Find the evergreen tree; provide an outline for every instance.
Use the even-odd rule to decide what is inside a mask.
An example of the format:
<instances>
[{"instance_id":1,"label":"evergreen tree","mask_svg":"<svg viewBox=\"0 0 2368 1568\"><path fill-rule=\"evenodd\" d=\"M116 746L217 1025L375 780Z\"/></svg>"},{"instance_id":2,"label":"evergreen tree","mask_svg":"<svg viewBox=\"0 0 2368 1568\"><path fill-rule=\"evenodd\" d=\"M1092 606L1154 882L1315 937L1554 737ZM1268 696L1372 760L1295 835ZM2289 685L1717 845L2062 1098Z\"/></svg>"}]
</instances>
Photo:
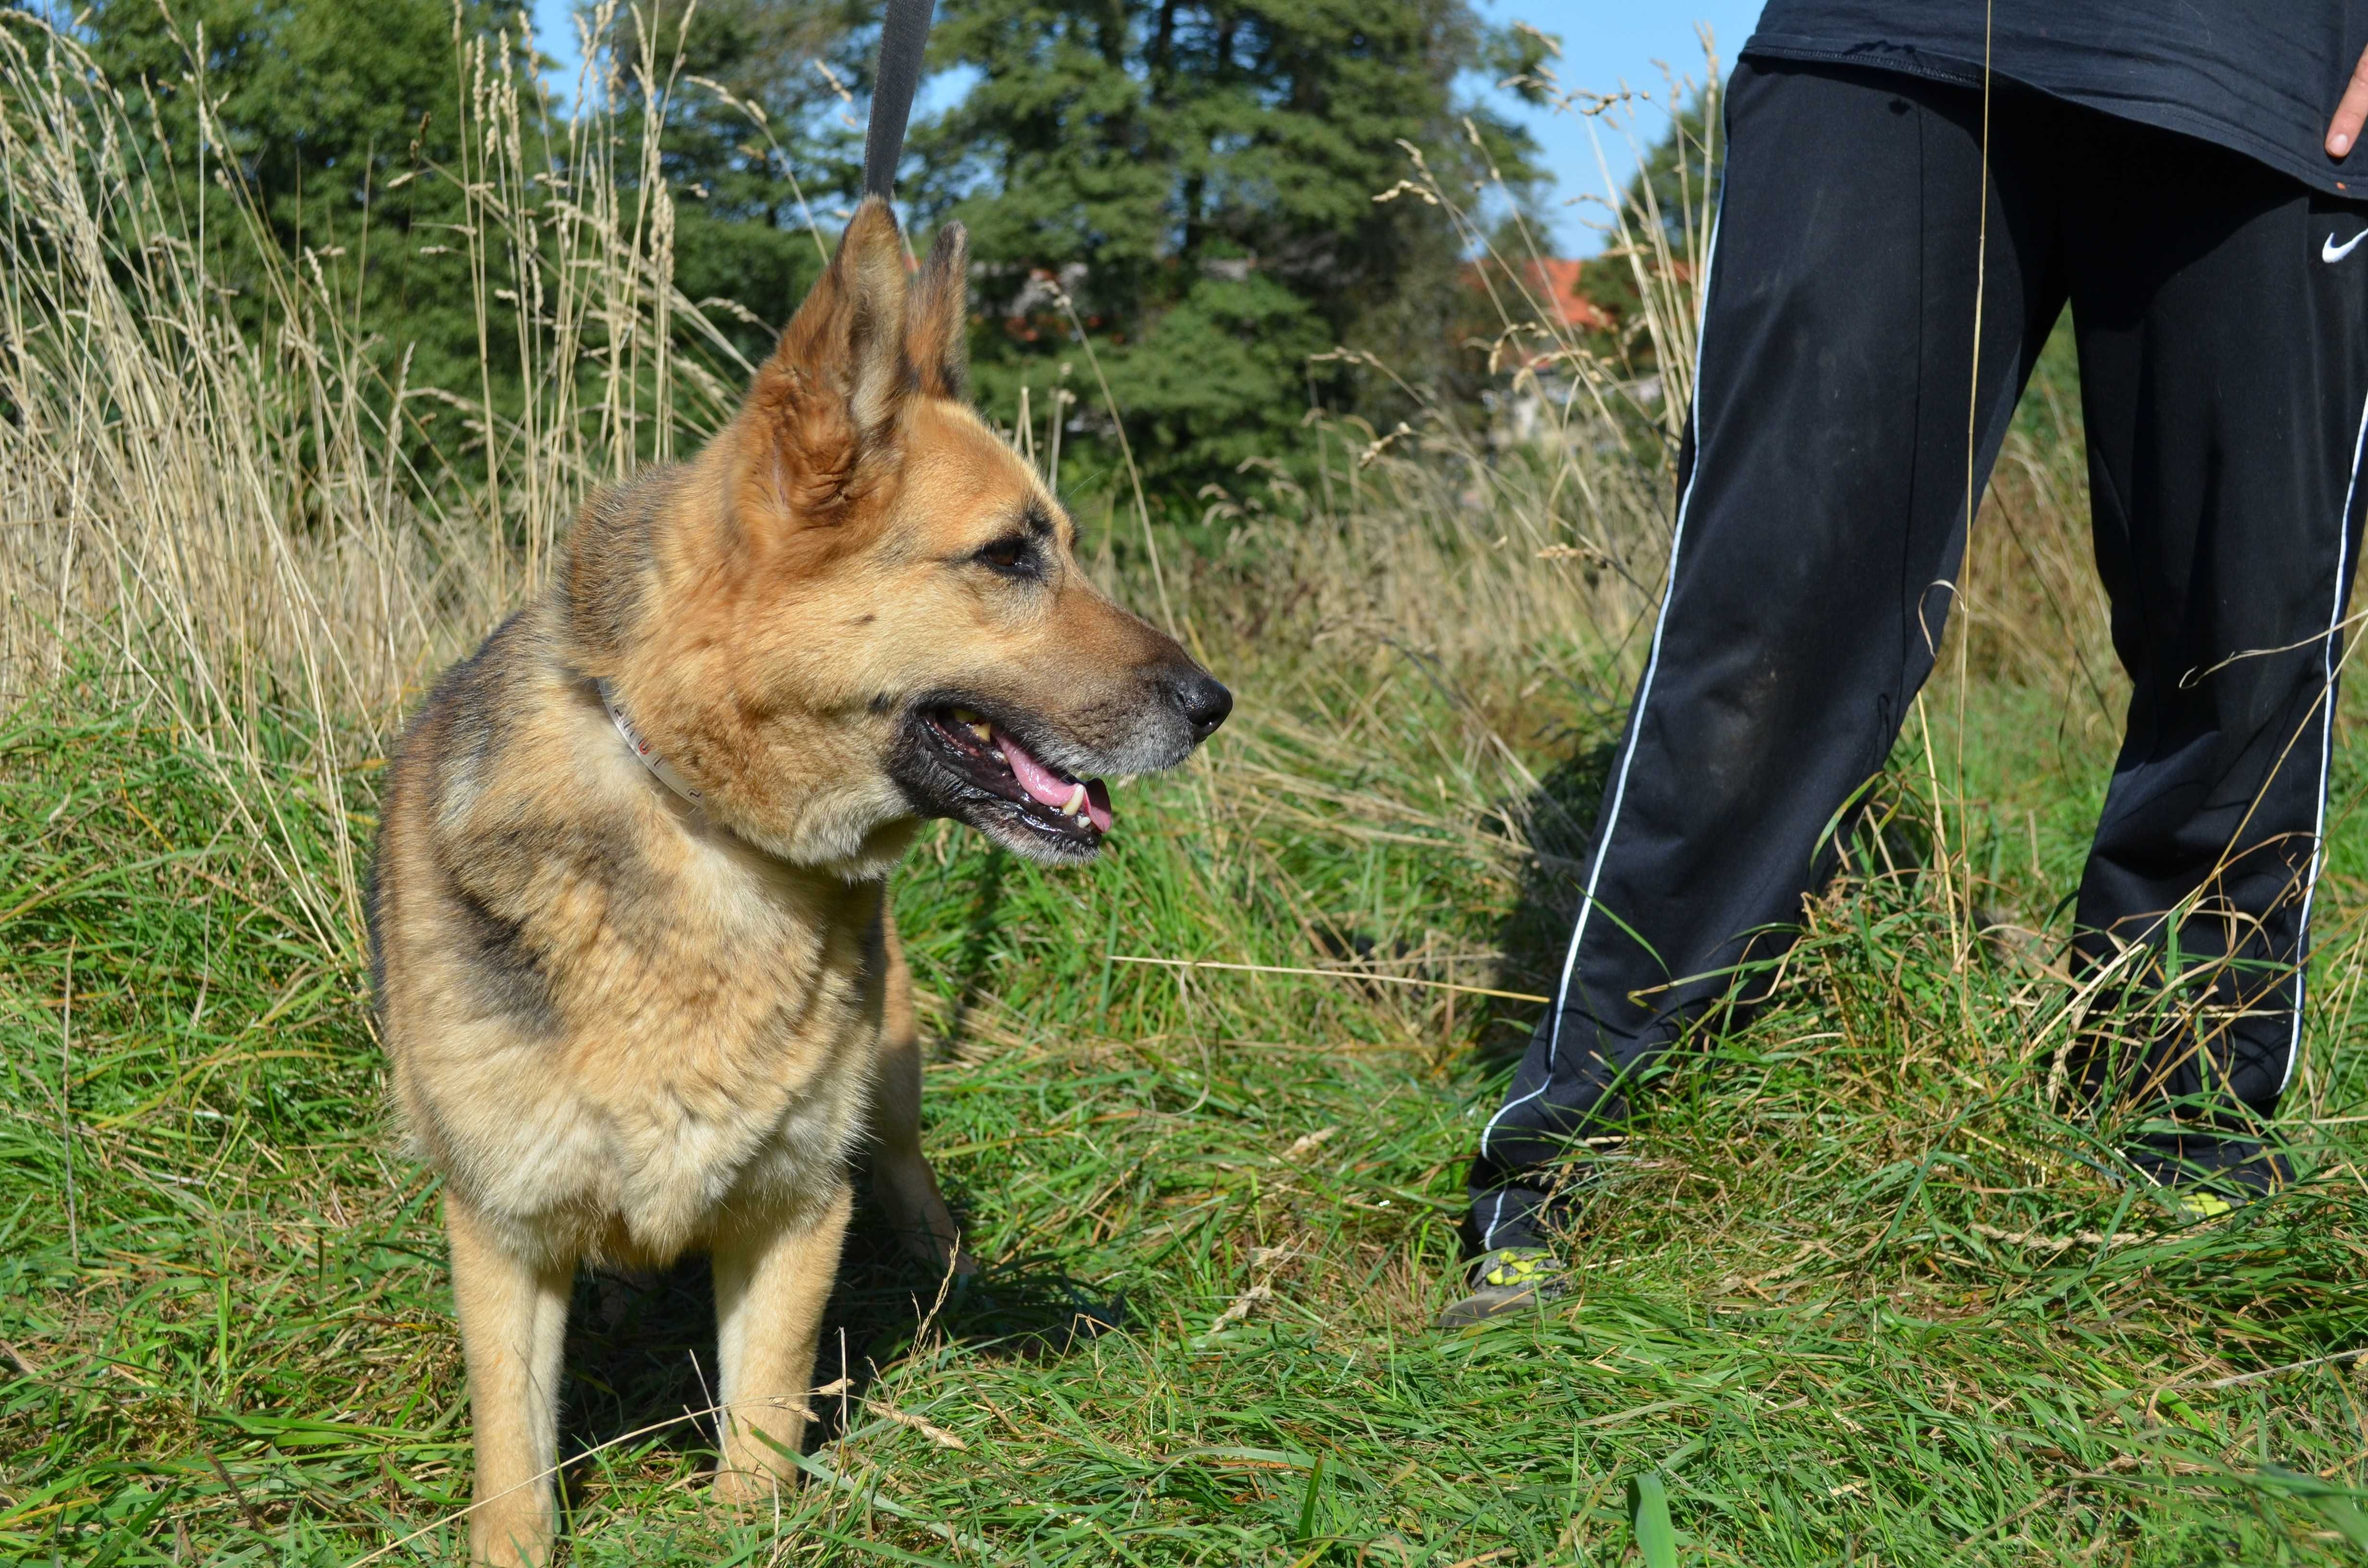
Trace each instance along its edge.
<instances>
[{"instance_id":1,"label":"evergreen tree","mask_svg":"<svg viewBox=\"0 0 2368 1568\"><path fill-rule=\"evenodd\" d=\"M860 185L860 130L850 106L868 66L876 4L863 0L666 0L660 5L620 10L606 45L621 68L629 106L641 105L653 89L665 96L660 168L677 199L676 279L691 300L727 301L716 317L746 355L759 358L819 272L852 191ZM646 120L635 110L625 120L636 131Z\"/></svg>"},{"instance_id":2,"label":"evergreen tree","mask_svg":"<svg viewBox=\"0 0 2368 1568\"><path fill-rule=\"evenodd\" d=\"M1579 291L1612 323L1595 346L1598 351L1643 373L1656 369L1651 346L1642 335L1644 302L1635 274L1639 267L1648 277L1658 276L1664 265L1683 270L1697 264L1716 209L1725 151L1723 135L1715 133L1710 120L1717 101L1705 90L1696 89L1680 104L1622 190L1620 201L1627 221L1625 244L1617 231L1607 233L1604 254L1589 262L1582 277Z\"/></svg>"},{"instance_id":3,"label":"evergreen tree","mask_svg":"<svg viewBox=\"0 0 2368 1568\"><path fill-rule=\"evenodd\" d=\"M1437 378L1452 365L1459 242L1444 214L1417 200L1374 201L1409 171L1405 143L1416 144L1450 185L1470 182L1486 165L1465 132L1465 116L1518 199L1538 180L1527 133L1458 94L1459 78L1477 69L1500 79L1534 63L1543 46L1533 36L1483 27L1462 0L943 0L932 48L936 64L975 68L981 78L956 108L916 131L912 146L923 212L967 222L984 272L977 294L987 321L975 347L983 392L1008 417L1023 381L1043 392L1069 361L1073 391L1085 372L1051 283L1064 286L1093 340L1140 460L1176 483L1229 479L1242 460L1298 451L1309 397L1386 415L1387 384L1310 358L1342 343L1375 353L1411 379Z\"/></svg>"},{"instance_id":4,"label":"evergreen tree","mask_svg":"<svg viewBox=\"0 0 2368 1568\"><path fill-rule=\"evenodd\" d=\"M942 0L932 58L980 73L961 105L915 133L905 185L924 220L962 217L980 259L979 382L991 408L1008 418L1023 383L1047 393L1064 364L1087 432L1104 425L1058 292L1072 292L1144 467L1182 485L1231 478L1242 460L1299 450L1309 398L1390 421L1390 381L1315 356L1341 343L1373 352L1406 379L1447 385L1456 372L1459 238L1442 213L1416 200L1373 201L1409 170L1404 142L1418 146L1451 189L1495 163L1520 198L1537 179L1526 135L1458 95L1472 72L1503 78L1534 62L1535 38L1481 26L1463 0ZM326 277L353 325L408 382L509 401L510 319L479 322L458 179L471 167L469 51L512 51L492 66L530 95L521 1L361 0L95 0L84 21L108 76L154 114L193 214L204 203L211 270L259 324L270 315L256 239ZM756 355L812 281L858 178L860 95L879 0L662 0L622 15L600 46L621 69L628 143L645 122L632 101L661 95L666 126L655 165L674 199L676 281ZM208 174L227 163L257 203L267 233L250 236ZM221 134L201 148L192 70L199 73ZM614 165L629 183L644 165L629 144Z\"/></svg>"},{"instance_id":5,"label":"evergreen tree","mask_svg":"<svg viewBox=\"0 0 2368 1568\"><path fill-rule=\"evenodd\" d=\"M252 326L271 319L267 273L253 245L258 238L294 259L309 252L365 332L393 330L390 349L411 352L413 383L476 389L479 380L479 340L468 267L461 246L438 244L464 215L459 191L424 172L460 162L464 85L454 37L521 36L524 0L97 0L80 14L95 58L130 103L154 113L160 166L169 160L194 236L201 209L210 274ZM252 236L218 174L242 185L268 233ZM211 101L219 140L201 139L197 94Z\"/></svg>"},{"instance_id":6,"label":"evergreen tree","mask_svg":"<svg viewBox=\"0 0 2368 1568\"><path fill-rule=\"evenodd\" d=\"M489 78L525 97L523 166L568 177L565 105L544 114L525 34L529 0L99 0L84 15L94 54L109 79L153 123L195 232L202 207L210 272L252 328L275 319L270 277L290 261L324 282L341 320L370 344L384 381L486 398L506 417L520 403L516 312L497 298L480 320L479 289L502 290L507 274L496 235L465 233L472 216L460 182L484 176L485 123L475 88ZM674 279L750 358L759 358L815 275L856 176L860 132L848 130L833 77L848 82L861 53L868 0L669 0L620 12L609 36L593 40L614 68L621 98L609 123L623 142L611 157L622 208L632 210L649 108L665 114L656 171L674 199ZM409 418L466 473L472 437L432 400L414 404ZM256 235L215 176L227 171L265 224ZM199 91L212 106L213 137L200 136ZM472 277L472 239L490 261L486 278ZM550 193L532 190L507 198L530 207Z\"/></svg>"}]
</instances>

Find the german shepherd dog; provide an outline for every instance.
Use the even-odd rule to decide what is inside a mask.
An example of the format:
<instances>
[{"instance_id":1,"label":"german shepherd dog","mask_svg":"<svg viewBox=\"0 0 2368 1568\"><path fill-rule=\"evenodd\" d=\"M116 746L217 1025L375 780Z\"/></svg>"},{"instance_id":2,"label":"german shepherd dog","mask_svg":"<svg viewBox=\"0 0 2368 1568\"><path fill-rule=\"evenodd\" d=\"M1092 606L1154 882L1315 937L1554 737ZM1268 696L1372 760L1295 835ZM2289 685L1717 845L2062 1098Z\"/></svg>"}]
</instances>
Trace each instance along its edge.
<instances>
[{"instance_id":1,"label":"german shepherd dog","mask_svg":"<svg viewBox=\"0 0 2368 1568\"><path fill-rule=\"evenodd\" d=\"M730 423L697 457L593 495L552 586L442 678L401 743L388 775L370 908L377 1005L402 1121L440 1177L477 1449L472 1555L495 1565L546 1562L554 1528L552 1473L564 1315L580 1262L655 1269L697 1248L712 1256L721 1369L721 1494L753 1501L794 1474L824 1312L850 1211L849 1163L868 1136L881 1206L920 1255L955 1267L961 1241L918 1142L920 1071L908 977L886 905L886 878L926 817L953 817L1036 861L1090 861L1112 821L1100 775L1173 767L1224 720L1232 699L1176 642L1101 595L1075 562L1075 526L1042 482L963 401L967 249L959 226L944 229L916 277L888 207L867 199Z\"/></svg>"}]
</instances>

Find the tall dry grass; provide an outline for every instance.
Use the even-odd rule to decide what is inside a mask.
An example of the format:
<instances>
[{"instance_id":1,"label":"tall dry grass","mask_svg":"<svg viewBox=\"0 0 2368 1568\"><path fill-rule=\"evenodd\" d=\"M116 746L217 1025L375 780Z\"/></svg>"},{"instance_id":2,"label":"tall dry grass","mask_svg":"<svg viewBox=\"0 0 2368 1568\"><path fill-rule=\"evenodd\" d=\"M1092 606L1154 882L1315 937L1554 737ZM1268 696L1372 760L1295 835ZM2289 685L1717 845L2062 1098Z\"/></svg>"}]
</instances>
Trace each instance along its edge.
<instances>
[{"instance_id":1,"label":"tall dry grass","mask_svg":"<svg viewBox=\"0 0 2368 1568\"><path fill-rule=\"evenodd\" d=\"M1819 907L1759 1024L1689 1053L1588 1204L1579 1289L1554 1316L1477 1344L1421 1332L1452 1284L1463 1161L1535 1009L1436 983L1536 992L1560 951L1587 800L1586 756L1612 737L1660 589L1704 223L1690 195L1676 223L1640 200L1613 222L1608 264L1634 267L1647 307L1625 354L1563 333L1517 291L1500 295L1501 386L1540 394L1550 437L1521 449L1414 387L1404 428L1331 421L1311 472L1253 464L1230 488L1223 548L1178 552L1121 494L1087 554L1132 603L1172 617L1241 694L1238 716L1190 773L1122 794L1123 838L1090 877L1053 877L935 831L899 881L900 920L950 1059L932 1064L931 1152L992 1269L985 1291L937 1307L883 1235L859 1235L841 1280L836 1435L806 1460L814 1481L768 1522L712 1516L695 1482L712 1301L664 1284L618 1317L583 1294L569 1403L571 1553L580 1562L847 1562L958 1551L966 1561L1606 1561L1627 1550L1624 1481L1664 1471L1698 1550L1755 1563L1841 1562L1879 1539L1897 1562L2326 1561L2359 1491L2357 1055L2362 882L2330 876L2317 1018L2289 1113L2323 1179L2224 1224L2183 1225L2086 1169L2099 1135L2055 1114L2043 1052L2065 988L2032 970L1972 960L1961 936L1975 895L2043 912L2077 875L2091 809L2024 733L1946 781L1920 757L1892 782L1931 791L1943 876L1907 864ZM597 62L563 125L494 41L466 40L474 129L468 164L472 273L487 339L524 343L529 407L380 379L324 268L300 254L276 274L268 332L241 332L139 126L68 39L0 21L0 707L31 714L9 732L0 807L23 834L0 854L0 1555L147 1563L448 1554L462 1499L465 1406L428 1186L384 1157L358 990L359 872L373 761L422 683L543 578L585 493L701 432L730 402L734 367L670 284L665 195L617 157L687 82L660 60ZM2070 414L2011 439L1967 567L1964 661L1944 649L1935 724L1961 672L1991 697L2077 696L2066 643L2105 669ZM402 420L422 400L476 423L485 478L411 472ZM1059 401L1005 415L1019 447L1058 472ZM1484 191L1444 188L1417 164L1396 199L1438 201L1478 237ZM1619 103L1568 97L1620 149ZM1270 972L1156 969L1129 960L1211 959ZM1969 831L1996 786L2007 833Z\"/></svg>"},{"instance_id":2,"label":"tall dry grass","mask_svg":"<svg viewBox=\"0 0 2368 1568\"><path fill-rule=\"evenodd\" d=\"M351 307L321 256L277 249L233 165L175 170L171 152L72 34L17 12L0 22L0 704L17 707L72 676L112 705L136 707L196 744L236 786L241 830L278 845L274 801L293 778L340 802L425 680L544 579L584 494L712 425L732 398L733 348L671 282L672 201L655 167L656 136L628 134L627 113L657 115L679 86L679 63L586 51L575 117L560 117L507 37L458 40L470 118L460 166L423 171L459 188L480 342L513 344L525 398L514 413L497 408L490 367L476 389L410 385L408 356L357 337ZM176 195L186 172L227 189L264 265L268 330L244 331L208 269L209 236ZM327 882L283 860L325 945L354 952L364 847L346 840ZM460 414L483 467L472 483L415 471L409 441L427 408ZM182 82L211 144L224 144L199 69ZM609 32L613 3L589 19L587 40Z\"/></svg>"},{"instance_id":3,"label":"tall dry grass","mask_svg":"<svg viewBox=\"0 0 2368 1568\"><path fill-rule=\"evenodd\" d=\"M481 340L527 391L516 412L498 407L491 368L475 389L411 385L406 356L357 336L337 269L275 248L234 166L193 171L229 191L266 264L268 331L243 330L208 268L209 246L178 200L170 152L73 36L20 13L0 24L0 207L10 263L0 290L0 700L15 708L71 679L186 736L233 785L241 832L277 846L279 792L299 782L323 801L348 802L424 683L544 580L583 498L598 485L695 444L729 409L748 367L672 278L673 201L655 163L662 118L685 92L704 91L649 27L623 29L645 52L624 60L597 46L619 33L614 0L585 22L585 69L563 116L507 36L458 40L468 118L461 162L416 176L450 182L465 199L466 223L444 241L466 251ZM1231 553L1280 592L1245 597L1218 561L1180 613L1234 656L1276 671L1341 642L1464 667L1512 645L1567 649L1573 668L1620 656L1656 600L1694 311L1688 256L1671 255L1658 211L1622 211L1622 253L1637 270L1663 396L1641 396L1636 376L1594 353L1517 288L1500 299L1496 356L1509 392L1538 395L1551 413L1548 439L1510 453L1423 387L1405 387L1421 415L1387 432L1335 420L1313 485L1269 463L1243 474ZM366 848L347 834L328 879L280 857L324 946L354 954ZM458 414L475 442L482 475L417 472L407 437L428 410ZM1417 150L1396 198L1439 206L1477 244L1485 189L1448 189ZM1007 411L1016 444L1056 472L1064 406L1055 401L1041 450L1029 410ZM1137 486L1127 563L1099 562L1117 578L1160 564ZM201 71L181 84L220 142ZM1529 782L1505 745L1481 742L1515 785Z\"/></svg>"},{"instance_id":4,"label":"tall dry grass","mask_svg":"<svg viewBox=\"0 0 2368 1568\"><path fill-rule=\"evenodd\" d=\"M461 194L465 222L431 240L464 251L486 369L475 388L413 385L401 347L359 337L344 270L277 248L233 166L178 170L142 114L72 36L20 14L0 24L0 235L12 263L0 283L0 699L14 708L73 680L108 704L152 715L211 759L238 806L237 828L273 854L325 949L358 959L370 775L424 684L547 579L575 509L595 487L692 447L727 414L750 367L672 278L674 205L655 159L665 116L689 93L709 92L653 26L617 27L619 0L581 19L584 66L563 115L508 35L456 39L467 116L460 164L418 171ZM1410 673L1454 696L1439 800L1396 804L1506 858L1573 852L1583 824L1560 820L1544 846L1530 812L1546 792L1521 756L1581 707L1600 728L1639 667L1662 584L1709 237L1720 70L1708 57L1703 85L1672 77L1658 97L1569 94L1547 70L1532 85L1590 127L1604 169L1647 163L1640 121L1699 102L1710 140L1680 145L1675 211L1646 181L1604 210L1601 265L1626 268L1640 307L1610 345L1568 325L1534 290L1549 244L1505 204L1497 171L1457 187L1411 146L1406 178L1375 199L1428 204L1480 256L1492 323L1482 339L1502 408L1526 399L1534 430L1520 443L1350 344L1333 351L1393 381L1415 414L1390 428L1320 415L1313 468L1254 461L1208 507L1229 529L1215 555L1167 562L1137 482L1115 498L1092 563L1122 597L1173 619L1250 699L1203 805L1309 790L1294 757L1353 763L1355 727L1307 728L1282 716L1298 695ZM2059 409L2055 430L2011 439L1967 569L1971 677L2061 686L2096 723L2110 707L2101 606L2073 518L2084 506L2072 419ZM244 329L208 268L209 244L176 194L187 172L225 188L264 265L266 329ZM290 787L342 807L332 871L290 852L279 810ZM1057 392L1045 409L989 410L1055 482L1075 393ZM424 415L457 416L472 442L472 473L416 469ZM219 143L201 71L181 84ZM525 389L514 404L496 397L493 354L515 355L499 380ZM1457 801L1508 801L1482 830ZM1501 678L1509 649L1535 665L1518 684Z\"/></svg>"},{"instance_id":5,"label":"tall dry grass","mask_svg":"<svg viewBox=\"0 0 2368 1568\"><path fill-rule=\"evenodd\" d=\"M2097 574L2089 527L2089 482L2069 332L2060 329L2044 354L2004 445L1969 541L1964 623L1973 673L1983 678L2054 693L2089 729L2117 730L2128 687L2111 647L2110 608Z\"/></svg>"}]
</instances>

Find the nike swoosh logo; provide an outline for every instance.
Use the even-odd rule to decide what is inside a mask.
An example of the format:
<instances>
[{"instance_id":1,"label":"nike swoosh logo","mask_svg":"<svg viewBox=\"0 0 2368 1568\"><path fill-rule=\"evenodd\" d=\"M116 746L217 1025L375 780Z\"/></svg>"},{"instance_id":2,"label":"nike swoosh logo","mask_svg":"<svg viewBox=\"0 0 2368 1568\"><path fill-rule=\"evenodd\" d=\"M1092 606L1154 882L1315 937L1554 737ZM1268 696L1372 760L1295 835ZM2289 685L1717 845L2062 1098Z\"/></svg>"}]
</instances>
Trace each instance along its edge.
<instances>
[{"instance_id":1,"label":"nike swoosh logo","mask_svg":"<svg viewBox=\"0 0 2368 1568\"><path fill-rule=\"evenodd\" d=\"M2334 236L2330 233L2322 245L2321 256L2322 262L2331 264L2341 260L2359 245L2363 238L2368 238L2368 230L2363 230L2360 234L2356 234L2349 241L2339 247L2335 243Z\"/></svg>"}]
</instances>

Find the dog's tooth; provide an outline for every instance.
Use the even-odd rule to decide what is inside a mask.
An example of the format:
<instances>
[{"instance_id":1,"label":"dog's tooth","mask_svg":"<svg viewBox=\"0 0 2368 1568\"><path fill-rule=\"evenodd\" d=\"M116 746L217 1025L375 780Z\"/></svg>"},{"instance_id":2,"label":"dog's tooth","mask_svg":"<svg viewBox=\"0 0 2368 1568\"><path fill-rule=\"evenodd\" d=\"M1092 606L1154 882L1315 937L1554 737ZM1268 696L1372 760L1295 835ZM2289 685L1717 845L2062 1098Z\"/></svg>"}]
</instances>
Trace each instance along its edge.
<instances>
[{"instance_id":1,"label":"dog's tooth","mask_svg":"<svg viewBox=\"0 0 2368 1568\"><path fill-rule=\"evenodd\" d=\"M966 726L981 743L991 743L993 736L991 724L982 721L976 722L965 721Z\"/></svg>"},{"instance_id":2,"label":"dog's tooth","mask_svg":"<svg viewBox=\"0 0 2368 1568\"><path fill-rule=\"evenodd\" d=\"M1071 795L1060 809L1062 814L1074 817L1082 810L1087 798L1087 787L1082 783L1076 783L1074 788Z\"/></svg>"}]
</instances>

